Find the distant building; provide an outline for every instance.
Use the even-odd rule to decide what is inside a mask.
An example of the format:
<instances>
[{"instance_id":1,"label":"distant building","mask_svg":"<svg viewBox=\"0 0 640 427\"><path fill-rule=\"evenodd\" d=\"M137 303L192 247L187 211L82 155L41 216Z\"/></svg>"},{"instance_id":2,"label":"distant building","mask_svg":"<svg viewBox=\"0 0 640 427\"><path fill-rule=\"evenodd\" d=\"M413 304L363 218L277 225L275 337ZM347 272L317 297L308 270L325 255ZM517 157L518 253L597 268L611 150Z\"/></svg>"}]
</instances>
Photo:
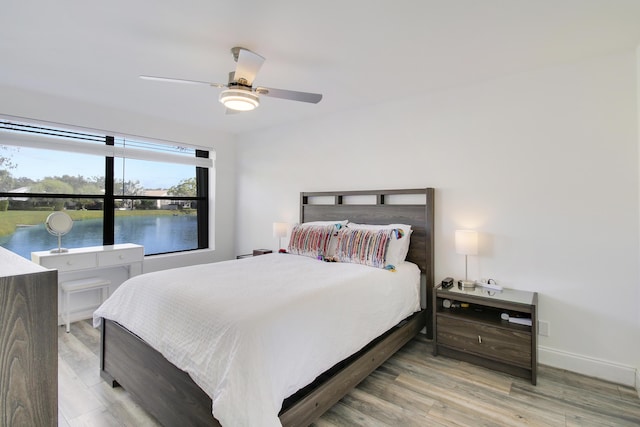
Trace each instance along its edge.
<instances>
[{"instance_id":1,"label":"distant building","mask_svg":"<svg viewBox=\"0 0 640 427\"><path fill-rule=\"evenodd\" d=\"M143 193L144 196L153 197L164 197L168 196L167 189L160 189L158 190L145 190ZM156 209L171 209L170 205L172 201L166 200L155 200Z\"/></svg>"},{"instance_id":2,"label":"distant building","mask_svg":"<svg viewBox=\"0 0 640 427\"><path fill-rule=\"evenodd\" d=\"M16 189L8 191L10 193L28 193L30 189L30 187L21 187ZM5 197L4 198L0 198L0 200L5 200L10 199L14 201L19 201L24 202L28 200L28 198L26 197L13 197L9 198Z\"/></svg>"},{"instance_id":3,"label":"distant building","mask_svg":"<svg viewBox=\"0 0 640 427\"><path fill-rule=\"evenodd\" d=\"M19 187L21 188L17 188L14 190L9 190L9 193L28 193L31 187ZM11 197L11 200L14 200L18 202L25 202L30 199L27 197ZM5 200L7 199L6 197Z\"/></svg>"}]
</instances>

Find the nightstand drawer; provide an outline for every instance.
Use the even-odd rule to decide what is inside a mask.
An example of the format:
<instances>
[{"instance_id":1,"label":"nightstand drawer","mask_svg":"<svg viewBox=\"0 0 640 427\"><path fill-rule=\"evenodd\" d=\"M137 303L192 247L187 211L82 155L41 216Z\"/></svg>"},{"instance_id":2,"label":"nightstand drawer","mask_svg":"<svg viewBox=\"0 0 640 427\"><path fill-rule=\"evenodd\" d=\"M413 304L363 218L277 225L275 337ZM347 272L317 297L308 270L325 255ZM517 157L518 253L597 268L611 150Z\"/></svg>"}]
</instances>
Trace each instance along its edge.
<instances>
[{"instance_id":1,"label":"nightstand drawer","mask_svg":"<svg viewBox=\"0 0 640 427\"><path fill-rule=\"evenodd\" d=\"M504 362L523 367L531 367L531 355L532 341L531 334L506 327L496 327L444 316L437 316L437 344Z\"/></svg>"},{"instance_id":2,"label":"nightstand drawer","mask_svg":"<svg viewBox=\"0 0 640 427\"><path fill-rule=\"evenodd\" d=\"M94 268L97 266L96 257L95 253L87 253L85 254L56 254L55 256L45 257L40 260L40 264L44 267L61 271L70 271Z\"/></svg>"},{"instance_id":3,"label":"nightstand drawer","mask_svg":"<svg viewBox=\"0 0 640 427\"><path fill-rule=\"evenodd\" d=\"M129 264L136 262L142 262L144 257L144 247L137 248L112 250L107 250L98 253L98 266L102 267Z\"/></svg>"}]
</instances>

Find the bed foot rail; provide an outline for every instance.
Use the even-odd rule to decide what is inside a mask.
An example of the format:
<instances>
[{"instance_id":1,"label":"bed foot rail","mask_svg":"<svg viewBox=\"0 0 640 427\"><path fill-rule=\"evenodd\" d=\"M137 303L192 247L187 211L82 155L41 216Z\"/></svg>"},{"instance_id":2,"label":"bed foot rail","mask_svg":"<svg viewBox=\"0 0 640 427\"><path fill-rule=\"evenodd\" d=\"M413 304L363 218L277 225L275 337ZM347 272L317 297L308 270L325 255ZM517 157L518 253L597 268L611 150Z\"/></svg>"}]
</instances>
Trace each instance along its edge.
<instances>
[{"instance_id":1,"label":"bed foot rail","mask_svg":"<svg viewBox=\"0 0 640 427\"><path fill-rule=\"evenodd\" d=\"M289 427L296 426L307 426L312 423L336 403L358 384L381 365L392 355L418 334L424 327L425 322L426 310L422 310L406 321L398 325L393 332L388 334L374 345L364 350L361 356L346 365L329 379L300 400L292 407L284 410L279 416L283 426Z\"/></svg>"}]
</instances>

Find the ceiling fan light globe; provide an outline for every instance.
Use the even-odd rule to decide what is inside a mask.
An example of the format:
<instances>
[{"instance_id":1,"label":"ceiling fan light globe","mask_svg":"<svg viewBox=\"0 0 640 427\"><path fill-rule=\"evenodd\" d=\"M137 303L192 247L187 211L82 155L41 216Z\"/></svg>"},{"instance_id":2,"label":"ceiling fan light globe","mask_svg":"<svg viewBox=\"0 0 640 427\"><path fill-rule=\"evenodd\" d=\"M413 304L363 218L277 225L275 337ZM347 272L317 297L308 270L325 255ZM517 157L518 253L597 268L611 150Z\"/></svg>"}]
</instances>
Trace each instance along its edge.
<instances>
[{"instance_id":1,"label":"ceiling fan light globe","mask_svg":"<svg viewBox=\"0 0 640 427\"><path fill-rule=\"evenodd\" d=\"M220 92L219 100L226 108L237 111L251 111L259 106L259 97L250 91L234 89L228 89Z\"/></svg>"}]
</instances>

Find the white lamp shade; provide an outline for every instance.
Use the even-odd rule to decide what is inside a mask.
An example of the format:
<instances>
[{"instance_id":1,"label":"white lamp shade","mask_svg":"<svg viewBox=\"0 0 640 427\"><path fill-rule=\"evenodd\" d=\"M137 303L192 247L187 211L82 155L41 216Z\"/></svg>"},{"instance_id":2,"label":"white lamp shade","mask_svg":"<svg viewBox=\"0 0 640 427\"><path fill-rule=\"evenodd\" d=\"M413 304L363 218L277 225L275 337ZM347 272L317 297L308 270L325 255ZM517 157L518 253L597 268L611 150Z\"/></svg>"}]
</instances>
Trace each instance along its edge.
<instances>
[{"instance_id":1,"label":"white lamp shade","mask_svg":"<svg viewBox=\"0 0 640 427\"><path fill-rule=\"evenodd\" d=\"M464 255L477 255L478 249L478 232L471 230L456 230L455 235L455 239L456 253Z\"/></svg>"},{"instance_id":2,"label":"white lamp shade","mask_svg":"<svg viewBox=\"0 0 640 427\"><path fill-rule=\"evenodd\" d=\"M280 238L285 237L288 235L288 231L289 225L288 223L276 222L277 223L273 223L273 237Z\"/></svg>"}]
</instances>

